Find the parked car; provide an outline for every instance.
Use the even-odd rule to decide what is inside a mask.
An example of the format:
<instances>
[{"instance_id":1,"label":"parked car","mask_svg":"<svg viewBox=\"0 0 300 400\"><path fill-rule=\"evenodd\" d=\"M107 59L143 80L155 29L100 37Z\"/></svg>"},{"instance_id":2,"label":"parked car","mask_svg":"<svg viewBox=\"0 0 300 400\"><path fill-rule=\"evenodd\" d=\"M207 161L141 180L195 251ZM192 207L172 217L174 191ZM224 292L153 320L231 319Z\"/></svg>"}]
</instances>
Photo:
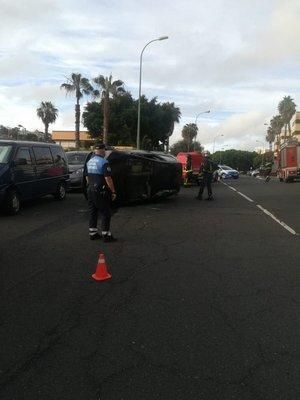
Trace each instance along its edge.
<instances>
[{"instance_id":1,"label":"parked car","mask_svg":"<svg viewBox=\"0 0 300 400\"><path fill-rule=\"evenodd\" d=\"M56 144L49 143L0 140L0 205L10 214L15 214L19 211L21 202L24 200L35 198L50 194L54 195L55 199L62 200L65 198L69 182L68 167L66 157L62 147Z\"/></svg>"},{"instance_id":2,"label":"parked car","mask_svg":"<svg viewBox=\"0 0 300 400\"><path fill-rule=\"evenodd\" d=\"M87 151L71 151L66 153L66 155L68 163L70 176L70 189L82 189L83 187L83 172L85 161L89 153L91 152Z\"/></svg>"},{"instance_id":3,"label":"parked car","mask_svg":"<svg viewBox=\"0 0 300 400\"><path fill-rule=\"evenodd\" d=\"M236 170L226 165L219 165L218 173L219 174L217 175L223 179L231 178L236 179L240 178L239 177L239 172Z\"/></svg>"},{"instance_id":4,"label":"parked car","mask_svg":"<svg viewBox=\"0 0 300 400\"><path fill-rule=\"evenodd\" d=\"M117 203L120 204L135 202L160 196L168 196L179 192L180 188L182 173L182 166L174 156L160 152L153 152L133 150L124 152L113 150L106 152L106 156L110 164L115 187L117 194ZM91 153L87 156L86 163L94 155ZM84 178L83 182L85 195L86 193L86 182ZM86 165L83 173L86 175Z\"/></svg>"}]
</instances>

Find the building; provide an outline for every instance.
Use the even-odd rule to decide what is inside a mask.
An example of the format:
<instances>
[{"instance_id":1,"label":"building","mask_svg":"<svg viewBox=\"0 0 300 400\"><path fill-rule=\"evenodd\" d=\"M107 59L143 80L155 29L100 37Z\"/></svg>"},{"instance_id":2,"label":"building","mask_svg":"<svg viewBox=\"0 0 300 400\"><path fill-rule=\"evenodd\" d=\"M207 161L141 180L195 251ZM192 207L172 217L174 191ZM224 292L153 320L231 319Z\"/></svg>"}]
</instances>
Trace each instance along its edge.
<instances>
[{"instance_id":1,"label":"building","mask_svg":"<svg viewBox=\"0 0 300 400\"><path fill-rule=\"evenodd\" d=\"M292 141L293 142L298 141L300 144L300 112L296 111L294 115L292 117L290 121L291 131L291 136L289 136L288 130L285 134L285 127L282 128L280 136L279 142L275 141L274 147L274 151L277 153L280 148L281 145L288 141Z\"/></svg>"},{"instance_id":2,"label":"building","mask_svg":"<svg viewBox=\"0 0 300 400\"><path fill-rule=\"evenodd\" d=\"M293 116L290 123L291 125L291 134L293 137L294 138L298 140L299 143L300 141L300 113L298 110Z\"/></svg>"},{"instance_id":3,"label":"building","mask_svg":"<svg viewBox=\"0 0 300 400\"><path fill-rule=\"evenodd\" d=\"M75 135L75 131L52 131L52 140L61 145L64 149L68 150L76 148ZM93 143L94 143L95 139L91 138L89 132L85 131L80 131L80 139L81 147L84 148L88 148L88 150Z\"/></svg>"}]
</instances>

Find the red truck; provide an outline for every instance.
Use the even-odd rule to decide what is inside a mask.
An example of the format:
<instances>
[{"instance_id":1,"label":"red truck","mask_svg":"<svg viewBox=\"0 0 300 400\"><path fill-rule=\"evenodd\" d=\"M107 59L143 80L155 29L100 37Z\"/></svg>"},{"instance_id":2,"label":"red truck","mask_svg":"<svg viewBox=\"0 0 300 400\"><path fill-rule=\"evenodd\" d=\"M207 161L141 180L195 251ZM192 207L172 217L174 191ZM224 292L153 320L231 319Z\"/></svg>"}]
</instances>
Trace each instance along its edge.
<instances>
[{"instance_id":1,"label":"red truck","mask_svg":"<svg viewBox=\"0 0 300 400\"><path fill-rule=\"evenodd\" d=\"M278 176L280 181L288 182L292 182L297 179L300 179L300 143L286 143L281 146L279 154L278 167Z\"/></svg>"},{"instance_id":2,"label":"red truck","mask_svg":"<svg viewBox=\"0 0 300 400\"><path fill-rule=\"evenodd\" d=\"M179 152L176 157L178 161L182 164L182 175L183 183L187 186L191 184L197 184L198 182L198 175L200 166L203 160L203 156L201 153L197 152ZM187 166L188 155L191 159L191 167ZM186 173L188 172L186 171L192 171L190 172Z\"/></svg>"}]
</instances>

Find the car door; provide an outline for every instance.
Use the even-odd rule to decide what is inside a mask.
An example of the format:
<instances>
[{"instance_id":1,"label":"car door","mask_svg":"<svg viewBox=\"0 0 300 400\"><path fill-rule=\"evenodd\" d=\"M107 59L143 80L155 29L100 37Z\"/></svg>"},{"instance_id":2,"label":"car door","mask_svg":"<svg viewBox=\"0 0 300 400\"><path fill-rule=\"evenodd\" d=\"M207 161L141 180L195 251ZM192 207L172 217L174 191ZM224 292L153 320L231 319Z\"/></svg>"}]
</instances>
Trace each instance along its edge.
<instances>
[{"instance_id":1,"label":"car door","mask_svg":"<svg viewBox=\"0 0 300 400\"><path fill-rule=\"evenodd\" d=\"M13 161L13 180L20 194L22 199L34 198L37 194L36 168L34 160L31 154L30 147L23 146L18 148Z\"/></svg>"}]
</instances>

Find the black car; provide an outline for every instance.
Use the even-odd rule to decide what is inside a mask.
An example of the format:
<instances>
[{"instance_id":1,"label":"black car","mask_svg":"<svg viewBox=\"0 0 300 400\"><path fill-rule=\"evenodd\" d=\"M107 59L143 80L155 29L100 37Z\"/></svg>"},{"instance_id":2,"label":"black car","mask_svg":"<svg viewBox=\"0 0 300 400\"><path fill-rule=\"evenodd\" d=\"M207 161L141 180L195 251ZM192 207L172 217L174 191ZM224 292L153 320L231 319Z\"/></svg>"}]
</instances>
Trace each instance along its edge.
<instances>
[{"instance_id":1,"label":"black car","mask_svg":"<svg viewBox=\"0 0 300 400\"><path fill-rule=\"evenodd\" d=\"M70 178L70 189L82 189L83 187L83 171L85 162L87 157L90 152L88 151L71 151L66 153L69 168Z\"/></svg>"},{"instance_id":2,"label":"black car","mask_svg":"<svg viewBox=\"0 0 300 400\"><path fill-rule=\"evenodd\" d=\"M24 200L31 199L50 194L62 201L65 197L69 182L68 167L66 157L62 147L56 144L48 143L18 141L0 140L0 205L10 214L16 214L20 208L20 203Z\"/></svg>"},{"instance_id":3,"label":"black car","mask_svg":"<svg viewBox=\"0 0 300 400\"><path fill-rule=\"evenodd\" d=\"M160 196L167 196L178 193L180 189L182 173L182 166L174 156L160 152L152 152L135 150L124 152L113 150L106 152L106 157L110 164L112 171L112 175L117 195L117 200L118 204L124 204L149 199ZM86 163L94 154L90 153L86 160ZM84 175L86 175L86 165L85 167ZM84 186L87 184L84 178ZM86 186L83 191L86 193Z\"/></svg>"}]
</instances>

